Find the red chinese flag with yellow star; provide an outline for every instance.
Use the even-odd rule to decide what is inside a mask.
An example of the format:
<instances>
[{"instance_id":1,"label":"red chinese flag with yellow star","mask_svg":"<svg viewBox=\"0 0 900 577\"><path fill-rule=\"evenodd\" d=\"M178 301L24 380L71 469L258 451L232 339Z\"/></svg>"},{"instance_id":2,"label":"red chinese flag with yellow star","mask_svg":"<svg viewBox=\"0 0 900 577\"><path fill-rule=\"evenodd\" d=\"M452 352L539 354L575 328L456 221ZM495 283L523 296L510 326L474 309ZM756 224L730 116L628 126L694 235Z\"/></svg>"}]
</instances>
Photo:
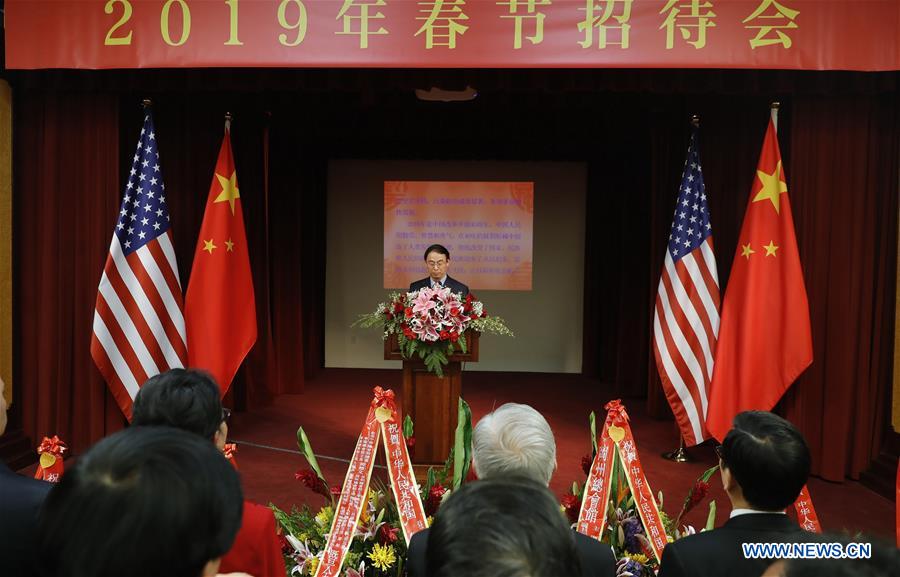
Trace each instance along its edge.
<instances>
[{"instance_id":1,"label":"red chinese flag with yellow star","mask_svg":"<svg viewBox=\"0 0 900 577\"><path fill-rule=\"evenodd\" d=\"M230 132L227 124L212 181L197 245L185 300L185 317L189 366L207 371L215 377L223 394L227 391L238 368L257 339L257 330L254 292L239 189L230 142Z\"/></svg>"},{"instance_id":2,"label":"red chinese flag with yellow star","mask_svg":"<svg viewBox=\"0 0 900 577\"><path fill-rule=\"evenodd\" d=\"M730 429L735 414L747 410L771 410L791 383L812 363L812 342L807 295L795 235L786 182L772 113L765 137L723 304L713 378L711 383L707 419L708 431L721 441Z\"/></svg>"}]
</instances>

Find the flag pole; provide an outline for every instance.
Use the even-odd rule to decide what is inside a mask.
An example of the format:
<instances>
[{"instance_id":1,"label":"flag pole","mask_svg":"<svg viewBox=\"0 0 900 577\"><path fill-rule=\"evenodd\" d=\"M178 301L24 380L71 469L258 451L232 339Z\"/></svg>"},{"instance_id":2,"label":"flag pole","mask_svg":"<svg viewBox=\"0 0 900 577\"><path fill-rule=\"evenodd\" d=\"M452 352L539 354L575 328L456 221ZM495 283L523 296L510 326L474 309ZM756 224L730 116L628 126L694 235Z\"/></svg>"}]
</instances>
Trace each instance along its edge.
<instances>
[{"instance_id":1,"label":"flag pole","mask_svg":"<svg viewBox=\"0 0 900 577\"><path fill-rule=\"evenodd\" d=\"M778 112L780 108L780 102L776 101L773 101L770 106L771 112L771 116L776 133L778 129Z\"/></svg>"},{"instance_id":2,"label":"flag pole","mask_svg":"<svg viewBox=\"0 0 900 577\"><path fill-rule=\"evenodd\" d=\"M692 461L692 460L685 449L684 444L684 438L680 434L679 439L679 446L677 450L662 453L662 458L678 463L683 463Z\"/></svg>"},{"instance_id":3,"label":"flag pole","mask_svg":"<svg viewBox=\"0 0 900 577\"><path fill-rule=\"evenodd\" d=\"M232 115L230 112L226 112L225 115L225 130L226 132L230 132L230 128L232 119Z\"/></svg>"},{"instance_id":4,"label":"flag pole","mask_svg":"<svg viewBox=\"0 0 900 577\"><path fill-rule=\"evenodd\" d=\"M149 98L145 98L142 100L142 104L145 109L147 108L151 108L152 106L152 100Z\"/></svg>"},{"instance_id":5,"label":"flag pole","mask_svg":"<svg viewBox=\"0 0 900 577\"><path fill-rule=\"evenodd\" d=\"M661 455L664 459L679 463L691 462L691 459L685 449L683 435L679 434L679 447L675 450L662 453ZM696 128L699 128L700 122L699 116L696 114L692 114L690 121L691 125Z\"/></svg>"}]
</instances>

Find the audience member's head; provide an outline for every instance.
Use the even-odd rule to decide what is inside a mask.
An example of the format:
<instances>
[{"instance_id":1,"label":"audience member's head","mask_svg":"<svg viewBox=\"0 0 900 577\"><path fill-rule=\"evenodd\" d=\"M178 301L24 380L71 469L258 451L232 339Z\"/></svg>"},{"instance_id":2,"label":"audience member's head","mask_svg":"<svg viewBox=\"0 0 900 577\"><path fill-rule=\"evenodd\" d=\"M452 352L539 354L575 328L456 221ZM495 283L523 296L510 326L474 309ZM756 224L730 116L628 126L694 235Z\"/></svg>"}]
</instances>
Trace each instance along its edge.
<instances>
[{"instance_id":1,"label":"audience member's head","mask_svg":"<svg viewBox=\"0 0 900 577\"><path fill-rule=\"evenodd\" d=\"M540 413L528 405L513 403L506 403L482 418L475 427L473 433L473 462L476 473L481 480L512 475L526 476L548 485L557 465L556 456L556 445L553 433L548 423Z\"/></svg>"},{"instance_id":2,"label":"audience member's head","mask_svg":"<svg viewBox=\"0 0 900 577\"><path fill-rule=\"evenodd\" d=\"M433 577L530 577L580 574L581 569L576 550L574 536L559 508L557 501L544 484L533 479L517 476L493 479L484 479L465 484L442 505L430 530L426 554L427 574Z\"/></svg>"},{"instance_id":3,"label":"audience member's head","mask_svg":"<svg viewBox=\"0 0 900 577\"><path fill-rule=\"evenodd\" d=\"M804 438L791 423L773 413L760 411L747 411L738 414L718 451L721 460L723 484L734 506L765 511L781 511L794 502L807 481L810 470L810 453Z\"/></svg>"},{"instance_id":4,"label":"audience member's head","mask_svg":"<svg viewBox=\"0 0 900 577\"><path fill-rule=\"evenodd\" d=\"M822 546L838 546L849 554L848 558L794 559L781 560L769 566L763 577L900 577L900 551L893 544L861 535L852 538L845 535L834 535L822 534ZM857 546L859 544L867 545L870 549L871 556L867 558L849 558L862 556L862 549Z\"/></svg>"},{"instance_id":5,"label":"audience member's head","mask_svg":"<svg viewBox=\"0 0 900 577\"><path fill-rule=\"evenodd\" d=\"M231 546L241 523L243 500L237 473L212 443L188 432L166 427L131 427L99 442L78 460L49 494L41 514L39 548L45 575L85 576L160 576L197 577L215 574L219 559Z\"/></svg>"},{"instance_id":6,"label":"audience member's head","mask_svg":"<svg viewBox=\"0 0 900 577\"><path fill-rule=\"evenodd\" d=\"M169 426L191 432L213 441L223 451L227 436L226 412L222 406L219 387L209 374L196 370L171 369L149 379L140 389L134 400L132 412L132 424L138 426Z\"/></svg>"}]
</instances>

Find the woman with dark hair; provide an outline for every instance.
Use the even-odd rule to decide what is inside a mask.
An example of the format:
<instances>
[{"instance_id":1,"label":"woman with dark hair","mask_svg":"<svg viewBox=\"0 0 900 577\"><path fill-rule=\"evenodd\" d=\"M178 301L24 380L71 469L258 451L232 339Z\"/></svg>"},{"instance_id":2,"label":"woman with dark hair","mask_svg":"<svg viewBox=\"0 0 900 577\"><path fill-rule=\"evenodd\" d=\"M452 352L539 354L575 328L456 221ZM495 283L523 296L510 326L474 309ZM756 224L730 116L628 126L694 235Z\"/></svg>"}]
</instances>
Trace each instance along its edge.
<instances>
[{"instance_id":1,"label":"woman with dark hair","mask_svg":"<svg viewBox=\"0 0 900 577\"><path fill-rule=\"evenodd\" d=\"M41 572L46 576L99 577L144 576L202 577L216 574L220 559L230 548L241 524L242 493L237 474L221 453L210 443L193 434L167 427L131 427L102 440L84 454L49 493L40 516L39 543Z\"/></svg>"},{"instance_id":2,"label":"woman with dark hair","mask_svg":"<svg viewBox=\"0 0 900 577\"><path fill-rule=\"evenodd\" d=\"M138 426L170 426L192 433L223 451L227 440L229 411L222 406L219 386L209 373L197 370L171 369L149 379L140 389L134 400L132 424ZM247 501L243 502L243 521L233 546L222 559L221 568L223 572L245 572L258 577L279 577L285 575L285 568L273 513L268 507Z\"/></svg>"}]
</instances>

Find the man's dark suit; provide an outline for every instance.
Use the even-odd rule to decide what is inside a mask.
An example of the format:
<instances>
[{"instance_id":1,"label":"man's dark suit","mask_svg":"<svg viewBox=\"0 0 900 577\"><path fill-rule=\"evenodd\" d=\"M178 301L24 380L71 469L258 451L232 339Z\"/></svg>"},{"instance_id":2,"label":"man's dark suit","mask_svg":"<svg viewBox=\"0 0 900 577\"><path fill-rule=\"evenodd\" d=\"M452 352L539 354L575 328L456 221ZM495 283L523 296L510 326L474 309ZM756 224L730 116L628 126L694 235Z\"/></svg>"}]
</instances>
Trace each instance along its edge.
<instances>
[{"instance_id":1,"label":"man's dark suit","mask_svg":"<svg viewBox=\"0 0 900 577\"><path fill-rule=\"evenodd\" d=\"M587 536L573 531L575 536L575 542L583 577L615 577L615 559L609 546ZM408 548L407 565L409 577L426 577L426 554L429 528L413 535Z\"/></svg>"},{"instance_id":2,"label":"man's dark suit","mask_svg":"<svg viewBox=\"0 0 900 577\"><path fill-rule=\"evenodd\" d=\"M658 577L746 577L759 577L775 559L745 559L742 548L742 543L798 543L819 541L820 537L816 534L805 531L785 515L776 513L742 514L730 519L720 528L686 537L666 546L664 550Z\"/></svg>"},{"instance_id":3,"label":"man's dark suit","mask_svg":"<svg viewBox=\"0 0 900 577\"><path fill-rule=\"evenodd\" d=\"M16 474L0 461L0 571L5 575L15 576L36 574L35 565L38 512L52 484Z\"/></svg>"},{"instance_id":4,"label":"man's dark suit","mask_svg":"<svg viewBox=\"0 0 900 577\"><path fill-rule=\"evenodd\" d=\"M448 275L444 283L444 287L448 287L455 293L461 293L464 298L469 292L469 288L464 284L454 279ZM414 282L410 284L409 292L417 291L423 288L431 286L431 277L423 279Z\"/></svg>"}]
</instances>

